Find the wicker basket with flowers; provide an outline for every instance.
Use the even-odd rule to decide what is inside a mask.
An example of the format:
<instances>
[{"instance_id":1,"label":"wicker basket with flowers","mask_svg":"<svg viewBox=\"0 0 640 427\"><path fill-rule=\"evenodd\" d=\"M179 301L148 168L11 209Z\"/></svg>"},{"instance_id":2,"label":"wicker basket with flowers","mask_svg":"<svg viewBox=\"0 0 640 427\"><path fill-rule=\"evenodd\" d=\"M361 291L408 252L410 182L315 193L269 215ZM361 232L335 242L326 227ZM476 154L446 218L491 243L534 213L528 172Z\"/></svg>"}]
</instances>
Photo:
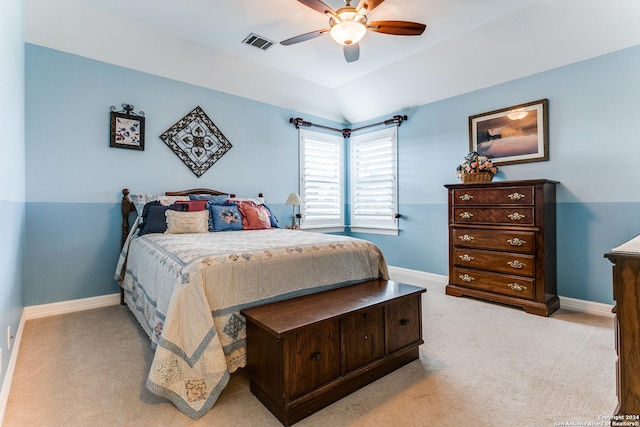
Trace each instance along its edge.
<instances>
[{"instance_id":1,"label":"wicker basket with flowers","mask_svg":"<svg viewBox=\"0 0 640 427\"><path fill-rule=\"evenodd\" d=\"M467 154L464 159L464 162L457 167L456 174L462 183L476 183L491 182L495 173L499 170L497 167L493 165L493 158L482 156L477 152L473 151Z\"/></svg>"}]
</instances>

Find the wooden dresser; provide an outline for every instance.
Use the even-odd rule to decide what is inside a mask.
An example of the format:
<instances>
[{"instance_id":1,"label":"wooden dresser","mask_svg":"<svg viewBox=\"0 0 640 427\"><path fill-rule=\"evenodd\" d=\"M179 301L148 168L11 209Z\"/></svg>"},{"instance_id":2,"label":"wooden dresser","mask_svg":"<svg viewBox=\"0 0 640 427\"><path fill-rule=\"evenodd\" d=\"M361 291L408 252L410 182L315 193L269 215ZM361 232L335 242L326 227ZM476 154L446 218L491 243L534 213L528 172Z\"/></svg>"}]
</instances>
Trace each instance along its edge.
<instances>
[{"instance_id":1,"label":"wooden dresser","mask_svg":"<svg viewBox=\"0 0 640 427\"><path fill-rule=\"evenodd\" d=\"M604 255L613 263L613 297L616 302L615 313L615 342L618 359L616 366L618 406L614 415L621 416L640 416L640 235L634 239ZM638 418L633 419L629 418L624 421L637 422Z\"/></svg>"},{"instance_id":2,"label":"wooden dresser","mask_svg":"<svg viewBox=\"0 0 640 427\"><path fill-rule=\"evenodd\" d=\"M449 209L449 283L446 288L447 295L469 296L520 307L529 313L548 316L560 307L556 283L556 225L555 182L547 180L524 180L486 183L447 185Z\"/></svg>"},{"instance_id":3,"label":"wooden dresser","mask_svg":"<svg viewBox=\"0 0 640 427\"><path fill-rule=\"evenodd\" d=\"M418 346L423 343L422 336L421 295L426 289L386 280L373 280L363 283L244 310L241 312L247 320L247 352L251 391L286 427L296 422L419 357Z\"/></svg>"}]
</instances>

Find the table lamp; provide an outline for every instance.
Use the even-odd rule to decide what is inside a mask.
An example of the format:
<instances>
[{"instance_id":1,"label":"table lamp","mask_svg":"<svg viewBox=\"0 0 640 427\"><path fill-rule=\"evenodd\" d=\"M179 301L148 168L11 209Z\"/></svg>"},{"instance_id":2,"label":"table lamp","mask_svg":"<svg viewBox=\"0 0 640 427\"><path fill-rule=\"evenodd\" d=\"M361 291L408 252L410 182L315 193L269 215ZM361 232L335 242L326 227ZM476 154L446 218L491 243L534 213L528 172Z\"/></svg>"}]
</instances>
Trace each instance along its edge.
<instances>
[{"instance_id":1,"label":"table lamp","mask_svg":"<svg viewBox=\"0 0 640 427\"><path fill-rule=\"evenodd\" d=\"M294 229L298 229L299 227L297 223L296 216L295 212L296 206L301 206L303 203L301 199L297 193L290 193L285 203L285 205L292 205L293 212L292 215L292 219L291 228Z\"/></svg>"}]
</instances>

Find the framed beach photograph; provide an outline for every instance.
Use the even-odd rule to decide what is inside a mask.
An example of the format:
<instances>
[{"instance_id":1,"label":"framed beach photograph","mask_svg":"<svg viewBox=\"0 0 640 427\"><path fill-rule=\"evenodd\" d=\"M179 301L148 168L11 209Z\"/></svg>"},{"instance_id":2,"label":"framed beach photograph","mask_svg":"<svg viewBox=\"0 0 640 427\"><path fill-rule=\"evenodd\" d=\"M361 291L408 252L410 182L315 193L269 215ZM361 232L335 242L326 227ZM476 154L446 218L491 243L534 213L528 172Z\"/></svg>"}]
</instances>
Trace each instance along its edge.
<instances>
[{"instance_id":1,"label":"framed beach photograph","mask_svg":"<svg viewBox=\"0 0 640 427\"><path fill-rule=\"evenodd\" d=\"M133 106L127 104L123 104L124 110L120 111L114 111L116 107L111 107L110 118L110 147L125 148L139 150L144 150L145 120L143 112L137 113L133 113Z\"/></svg>"},{"instance_id":2,"label":"framed beach photograph","mask_svg":"<svg viewBox=\"0 0 640 427\"><path fill-rule=\"evenodd\" d=\"M493 157L495 165L501 165L549 160L547 116L548 99L536 101L472 116L469 117L469 123L470 151L476 151L482 156Z\"/></svg>"}]
</instances>

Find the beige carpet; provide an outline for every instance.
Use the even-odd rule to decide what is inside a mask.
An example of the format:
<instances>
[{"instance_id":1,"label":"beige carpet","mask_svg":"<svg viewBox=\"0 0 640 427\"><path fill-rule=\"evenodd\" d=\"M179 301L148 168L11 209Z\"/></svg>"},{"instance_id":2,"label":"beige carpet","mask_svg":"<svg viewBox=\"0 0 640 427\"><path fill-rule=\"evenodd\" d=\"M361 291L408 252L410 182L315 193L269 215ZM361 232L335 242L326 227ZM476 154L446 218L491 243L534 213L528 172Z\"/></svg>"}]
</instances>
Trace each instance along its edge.
<instances>
[{"instance_id":1,"label":"beige carpet","mask_svg":"<svg viewBox=\"0 0 640 427\"><path fill-rule=\"evenodd\" d=\"M442 287L424 284L429 290L423 296L424 340L419 359L299 422L295 426L553 426L560 422L599 422L598 416L612 415L616 405L613 319L560 310L550 318L534 316L517 309L470 299L446 296ZM196 422L181 413L170 403L149 393L144 385L152 354L148 339L126 307L115 306L29 321L25 326L3 426L277 426L281 425L250 392L246 370L235 373L213 409Z\"/></svg>"}]
</instances>

